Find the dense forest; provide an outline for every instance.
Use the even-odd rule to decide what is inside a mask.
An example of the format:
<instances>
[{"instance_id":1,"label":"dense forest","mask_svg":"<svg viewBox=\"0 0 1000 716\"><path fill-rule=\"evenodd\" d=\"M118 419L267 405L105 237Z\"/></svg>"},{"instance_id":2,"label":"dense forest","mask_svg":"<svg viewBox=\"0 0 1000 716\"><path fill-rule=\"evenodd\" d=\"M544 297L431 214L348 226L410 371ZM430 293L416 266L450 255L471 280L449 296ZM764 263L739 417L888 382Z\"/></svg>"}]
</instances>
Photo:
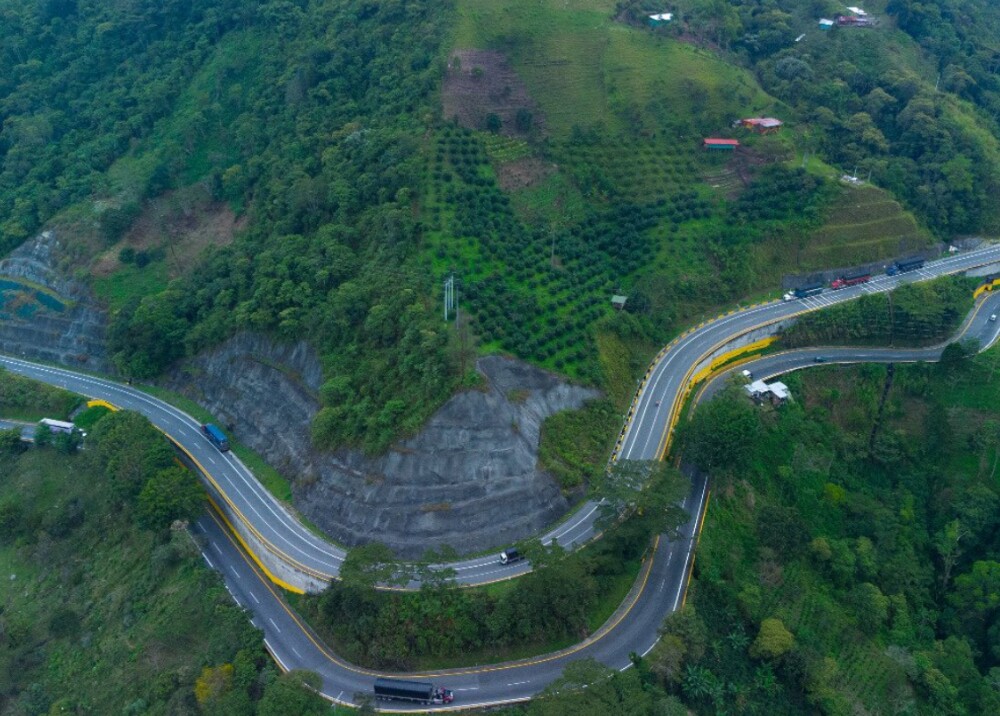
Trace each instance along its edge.
<instances>
[{"instance_id":1,"label":"dense forest","mask_svg":"<svg viewBox=\"0 0 1000 716\"><path fill-rule=\"evenodd\" d=\"M263 648L262 637L232 601L218 575L205 566L194 538L185 528L187 521L205 514L204 491L193 474L178 465L172 448L163 436L138 414L90 408L74 417L77 424L88 428L86 450L70 440L37 440L33 446L21 441L20 430L0 430L0 560L6 576L0 584L0 713L20 715L117 713L130 714L257 714L270 716L330 713L328 704L301 684L312 683L310 675L281 674ZM41 414L63 418L80 398L0 371L3 418Z\"/></svg>"},{"instance_id":2,"label":"dense forest","mask_svg":"<svg viewBox=\"0 0 1000 716\"><path fill-rule=\"evenodd\" d=\"M376 453L421 425L455 388L473 383L472 360L480 350L509 352L607 390L613 405L598 403L590 419L562 418L545 458L567 486L603 477L574 463L572 432L610 423L655 346L719 307L772 290L846 194L836 177L852 171L899 198L921 229L879 248L887 256L924 239L994 232L1000 227L999 8L988 0L872 1L875 27L817 30L816 20L845 10L832 0L676 0L676 23L651 29L645 15L664 8L653 0L591 1L567 13L563 0L404 2L400 0L175 0L108 4L87 0L8 0L0 10L0 252L55 224L69 245L65 269L90 280L93 255L110 252L116 272L162 269L171 246L135 250L128 233L154 200L193 189L242 218L237 234L202 253L193 269L162 283L134 281L112 315L110 343L121 374L147 378L243 329L313 343L323 360L322 410L312 426L318 446L354 445ZM959 354L936 368L858 369L852 379L792 377L797 403L757 414L731 399L698 410L682 441L687 455L719 474L690 608L669 619L658 649L625 674L584 663L569 671L528 713L684 712L852 713L859 709L971 714L998 711L997 426L989 413L995 363ZM131 713L308 713L320 707L295 678L279 677L251 630L173 522L197 515L201 498L160 437L136 415L114 414L94 420L87 451L64 439L26 451L12 432L0 438L0 554L25 575L40 561L55 560L62 591L5 587L13 605L0 613L4 708L35 714L57 709L119 710L125 693ZM587 554L552 564L504 592L456 594L433 584L419 595L376 595L366 574L301 604L345 654L377 664L407 665L492 649L492 657L575 638L642 552L651 527L637 519ZM894 305L874 297L801 324L797 340L880 340L887 327L900 342L934 341L954 325L967 300L958 285L909 288ZM506 125L495 111L478 124L443 115L441 95L449 77L490 81L490 67L461 67L451 50L474 46L506 54L528 93ZM698 152L700 136L733 133L732 119L762 112L780 115L788 126L774 137L740 136L747 150L735 160ZM75 407L75 397L33 390L4 375L0 391L8 416L30 419ZM440 281L456 272L464 320L453 326L440 321ZM462 624L447 644L404 621L415 613ZM86 611L113 579L129 586L106 614ZM94 681L83 648L129 668ZM184 654L169 650L163 626L190 632ZM511 188L510 167L536 173L527 189ZM132 642L147 645L151 660L120 658ZM625 312L611 312L610 295L627 293ZM361 624L377 624L379 640L360 639ZM523 635L497 627L519 614ZM104 567L80 566L81 545ZM495 88L502 99L521 96L510 84ZM871 330L843 336L845 323ZM96 621L122 628L96 633Z\"/></svg>"},{"instance_id":3,"label":"dense forest","mask_svg":"<svg viewBox=\"0 0 1000 716\"><path fill-rule=\"evenodd\" d=\"M972 358L964 355L937 365L864 366L850 369L824 368L785 377L796 401L775 409L756 409L736 391L699 409L683 434L684 453L714 471L715 495L702 540L689 608L666 619L663 640L650 656L650 667L670 690L704 713L856 713L858 709L926 714L987 714L1000 709L1000 615L997 576L1000 541L997 425L995 415L997 353Z\"/></svg>"}]
</instances>

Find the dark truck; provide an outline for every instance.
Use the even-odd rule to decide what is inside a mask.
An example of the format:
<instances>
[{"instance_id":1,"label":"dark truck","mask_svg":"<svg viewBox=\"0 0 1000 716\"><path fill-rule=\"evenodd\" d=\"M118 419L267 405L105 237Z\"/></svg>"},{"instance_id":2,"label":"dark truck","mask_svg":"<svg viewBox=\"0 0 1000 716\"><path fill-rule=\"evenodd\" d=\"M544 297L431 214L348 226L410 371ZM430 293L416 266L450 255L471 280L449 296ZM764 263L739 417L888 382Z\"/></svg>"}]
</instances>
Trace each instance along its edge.
<instances>
[{"instance_id":1,"label":"dark truck","mask_svg":"<svg viewBox=\"0 0 1000 716\"><path fill-rule=\"evenodd\" d=\"M824 289L824 284L820 282L817 282L797 288L785 294L783 298L786 301L790 301L795 299L799 299L820 294Z\"/></svg>"},{"instance_id":2,"label":"dark truck","mask_svg":"<svg viewBox=\"0 0 1000 716\"><path fill-rule=\"evenodd\" d=\"M206 437L222 452L228 451L230 448L228 440L225 435L218 427L213 424L203 424L201 428Z\"/></svg>"},{"instance_id":3,"label":"dark truck","mask_svg":"<svg viewBox=\"0 0 1000 716\"><path fill-rule=\"evenodd\" d=\"M917 257L898 261L895 262L886 269L886 275L893 276L898 274L916 270L924 267L925 259Z\"/></svg>"},{"instance_id":4,"label":"dark truck","mask_svg":"<svg viewBox=\"0 0 1000 716\"><path fill-rule=\"evenodd\" d=\"M374 692L377 699L410 701L425 704L448 704L454 700L453 691L427 682L380 678L374 683Z\"/></svg>"},{"instance_id":5,"label":"dark truck","mask_svg":"<svg viewBox=\"0 0 1000 716\"><path fill-rule=\"evenodd\" d=\"M867 270L857 270L845 274L832 282L831 289L838 289L861 284L868 282L871 278L871 273Z\"/></svg>"},{"instance_id":6,"label":"dark truck","mask_svg":"<svg viewBox=\"0 0 1000 716\"><path fill-rule=\"evenodd\" d=\"M501 565L506 565L523 560L524 556L516 549L511 548L501 552L499 561Z\"/></svg>"}]
</instances>

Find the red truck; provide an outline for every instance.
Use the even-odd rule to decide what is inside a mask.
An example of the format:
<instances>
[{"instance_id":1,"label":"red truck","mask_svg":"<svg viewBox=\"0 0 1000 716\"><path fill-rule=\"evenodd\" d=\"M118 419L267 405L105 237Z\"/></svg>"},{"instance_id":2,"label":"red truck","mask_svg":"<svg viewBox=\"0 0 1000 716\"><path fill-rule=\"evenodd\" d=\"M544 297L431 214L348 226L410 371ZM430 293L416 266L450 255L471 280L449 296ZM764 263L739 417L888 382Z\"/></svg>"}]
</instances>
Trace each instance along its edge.
<instances>
[{"instance_id":1,"label":"red truck","mask_svg":"<svg viewBox=\"0 0 1000 716\"><path fill-rule=\"evenodd\" d=\"M861 284L868 282L871 278L871 273L868 271L859 271L846 274L835 280L831 284L831 289L838 289Z\"/></svg>"}]
</instances>

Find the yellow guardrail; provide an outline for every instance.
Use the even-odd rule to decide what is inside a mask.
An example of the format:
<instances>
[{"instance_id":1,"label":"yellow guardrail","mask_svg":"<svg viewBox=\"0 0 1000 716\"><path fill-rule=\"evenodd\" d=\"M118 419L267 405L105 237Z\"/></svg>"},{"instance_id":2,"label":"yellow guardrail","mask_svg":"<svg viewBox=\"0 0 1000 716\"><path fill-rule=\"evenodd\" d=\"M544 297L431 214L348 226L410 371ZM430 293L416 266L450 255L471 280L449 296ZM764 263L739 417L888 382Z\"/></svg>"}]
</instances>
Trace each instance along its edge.
<instances>
[{"instance_id":1,"label":"yellow guardrail","mask_svg":"<svg viewBox=\"0 0 1000 716\"><path fill-rule=\"evenodd\" d=\"M985 292L992 292L995 288L1000 287L1000 277L998 277L978 287L973 293L973 297L977 298Z\"/></svg>"},{"instance_id":2,"label":"yellow guardrail","mask_svg":"<svg viewBox=\"0 0 1000 716\"><path fill-rule=\"evenodd\" d=\"M707 365L692 375L690 382L693 384L697 384L707 377L719 367L742 355L764 349L777 341L777 337L773 336L769 336L728 352L719 356L714 359Z\"/></svg>"},{"instance_id":3,"label":"yellow guardrail","mask_svg":"<svg viewBox=\"0 0 1000 716\"><path fill-rule=\"evenodd\" d=\"M87 408L99 407L103 407L113 412L119 411L119 408L108 402L104 400L98 399L93 399L86 402Z\"/></svg>"}]
</instances>

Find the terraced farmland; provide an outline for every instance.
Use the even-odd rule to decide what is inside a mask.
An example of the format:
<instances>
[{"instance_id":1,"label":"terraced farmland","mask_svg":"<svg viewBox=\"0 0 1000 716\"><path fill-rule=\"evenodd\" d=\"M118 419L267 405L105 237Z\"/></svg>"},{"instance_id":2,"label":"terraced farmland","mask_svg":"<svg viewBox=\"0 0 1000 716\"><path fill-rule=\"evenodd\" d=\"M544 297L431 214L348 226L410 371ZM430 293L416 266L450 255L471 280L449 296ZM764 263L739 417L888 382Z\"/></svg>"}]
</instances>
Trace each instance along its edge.
<instances>
[{"instance_id":1,"label":"terraced farmland","mask_svg":"<svg viewBox=\"0 0 1000 716\"><path fill-rule=\"evenodd\" d=\"M800 268L806 270L835 266L865 263L906 253L929 245L932 241L930 234L916 222L913 216L887 193L875 187L844 188L842 196L832 205L825 225L811 234L808 244L800 254Z\"/></svg>"}]
</instances>

